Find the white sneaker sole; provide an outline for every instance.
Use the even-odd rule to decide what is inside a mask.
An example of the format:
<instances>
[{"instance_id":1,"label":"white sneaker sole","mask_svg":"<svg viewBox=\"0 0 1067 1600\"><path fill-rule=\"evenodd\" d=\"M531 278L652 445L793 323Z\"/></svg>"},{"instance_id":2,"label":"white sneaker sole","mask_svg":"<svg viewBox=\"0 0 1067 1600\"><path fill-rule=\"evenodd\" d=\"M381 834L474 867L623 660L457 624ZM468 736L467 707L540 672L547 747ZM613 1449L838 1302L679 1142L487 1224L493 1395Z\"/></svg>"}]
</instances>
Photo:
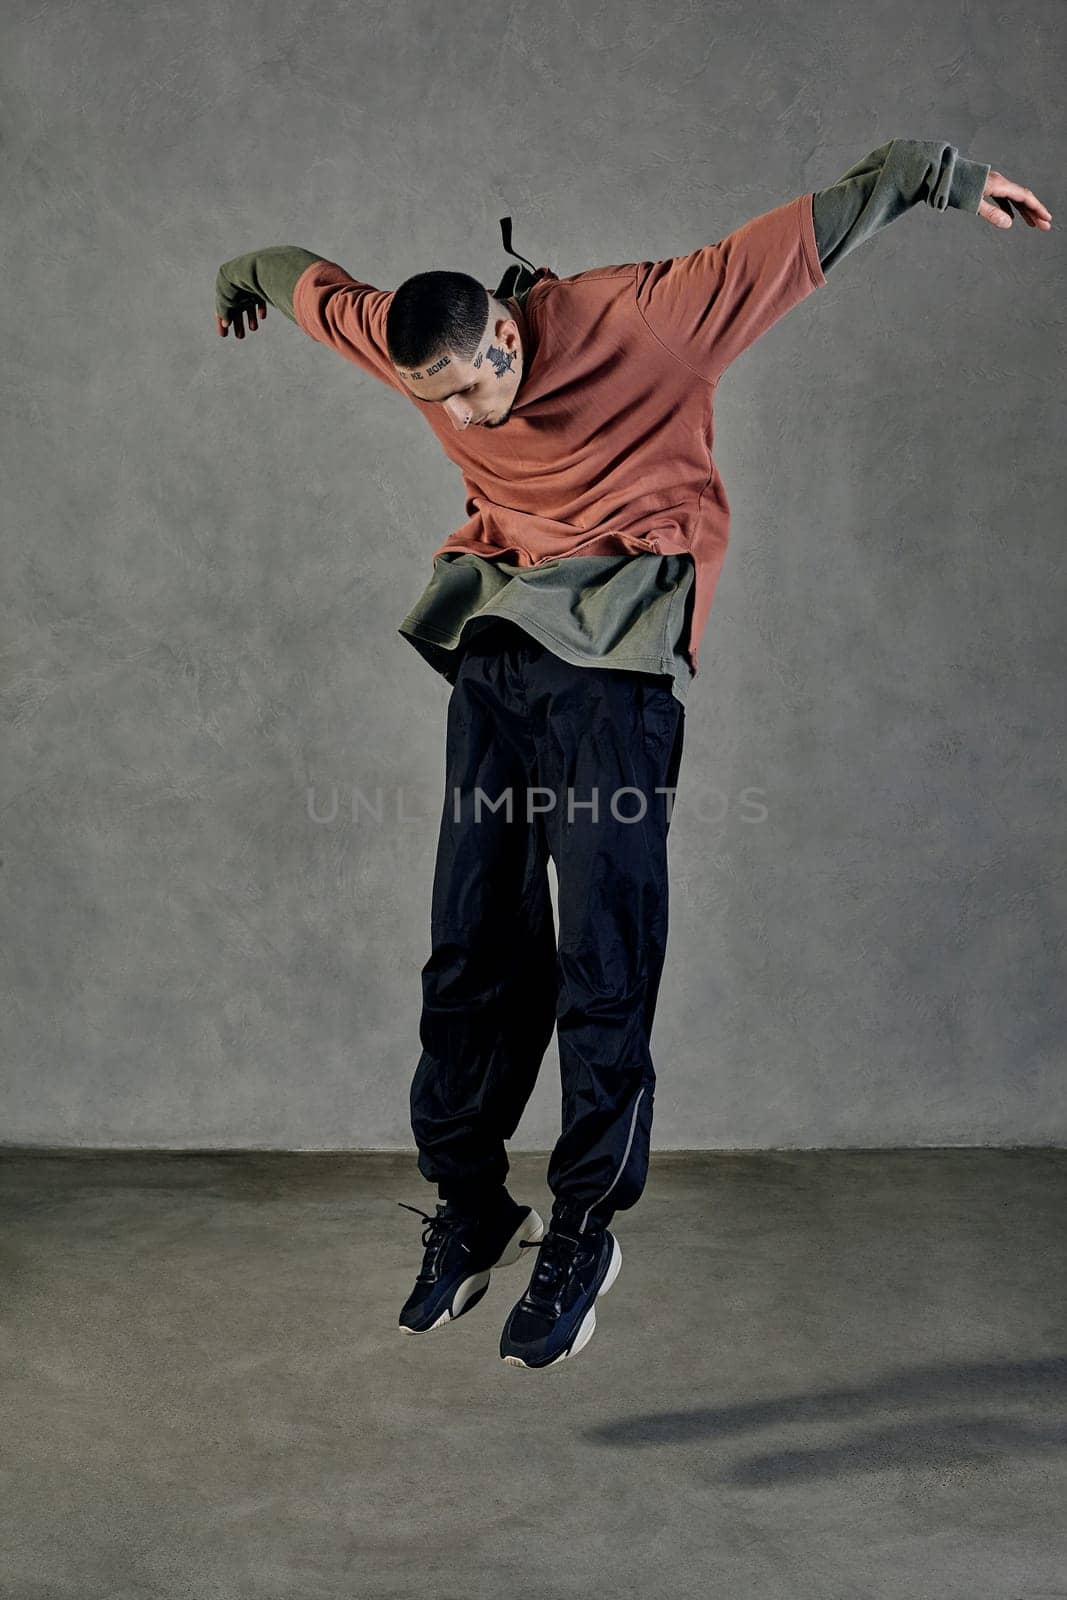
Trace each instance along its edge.
<instances>
[{"instance_id":1,"label":"white sneaker sole","mask_svg":"<svg viewBox=\"0 0 1067 1600\"><path fill-rule=\"evenodd\" d=\"M483 1296L489 1285L492 1271L515 1263L522 1255L522 1241L537 1242L543 1237L545 1230L543 1220L532 1208L511 1237L497 1261L489 1268L464 1279L457 1287L450 1306L446 1307L434 1322L424 1329L414 1329L398 1323L400 1332L407 1334L427 1333L456 1320Z\"/></svg>"}]
</instances>

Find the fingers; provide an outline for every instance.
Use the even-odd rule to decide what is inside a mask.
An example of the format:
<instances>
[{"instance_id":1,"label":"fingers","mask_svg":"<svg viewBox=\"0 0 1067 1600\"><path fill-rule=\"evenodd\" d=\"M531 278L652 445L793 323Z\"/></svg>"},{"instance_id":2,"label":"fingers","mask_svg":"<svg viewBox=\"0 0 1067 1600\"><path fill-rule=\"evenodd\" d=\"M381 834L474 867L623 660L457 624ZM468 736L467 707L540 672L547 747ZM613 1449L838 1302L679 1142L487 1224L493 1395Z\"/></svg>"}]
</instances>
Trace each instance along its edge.
<instances>
[{"instance_id":1,"label":"fingers","mask_svg":"<svg viewBox=\"0 0 1067 1600\"><path fill-rule=\"evenodd\" d=\"M1021 207L1032 212L1037 216L1051 220L1051 212L1041 203L1033 192L1027 188L1006 179L1001 174L1001 181L997 191L1008 199L1014 201Z\"/></svg>"},{"instance_id":2,"label":"fingers","mask_svg":"<svg viewBox=\"0 0 1067 1600\"><path fill-rule=\"evenodd\" d=\"M256 331L260 321L265 321L267 309L265 302L257 301L252 305L234 307L230 318L225 318L216 311L217 328L220 335L225 338L231 325L236 339L243 339L245 335L243 318L247 309L249 331Z\"/></svg>"},{"instance_id":3,"label":"fingers","mask_svg":"<svg viewBox=\"0 0 1067 1600\"><path fill-rule=\"evenodd\" d=\"M1019 210L1028 226L1047 231L1052 226L1052 214L1030 189L1006 178L1002 173L990 170L984 197L978 212L995 225L1002 227L1010 226L1013 213L1012 201Z\"/></svg>"},{"instance_id":4,"label":"fingers","mask_svg":"<svg viewBox=\"0 0 1067 1600\"><path fill-rule=\"evenodd\" d=\"M1009 228L1012 224L1012 216L1010 204L994 199L982 199L978 209L978 214L994 225L1003 228Z\"/></svg>"},{"instance_id":5,"label":"fingers","mask_svg":"<svg viewBox=\"0 0 1067 1600\"><path fill-rule=\"evenodd\" d=\"M1052 213L1028 190L1023 190L1025 198L1020 201L1025 219L1029 225L1045 229L1050 229L1052 225Z\"/></svg>"},{"instance_id":6,"label":"fingers","mask_svg":"<svg viewBox=\"0 0 1067 1600\"><path fill-rule=\"evenodd\" d=\"M978 214L997 227L1004 228L1011 228L1014 212L1011 202L1004 198L994 197L990 199L984 199L979 205ZM1018 210L1029 227L1045 231L1050 230L1052 225L1051 213L1039 202L1034 202L1036 209L1026 201L1017 201Z\"/></svg>"}]
</instances>

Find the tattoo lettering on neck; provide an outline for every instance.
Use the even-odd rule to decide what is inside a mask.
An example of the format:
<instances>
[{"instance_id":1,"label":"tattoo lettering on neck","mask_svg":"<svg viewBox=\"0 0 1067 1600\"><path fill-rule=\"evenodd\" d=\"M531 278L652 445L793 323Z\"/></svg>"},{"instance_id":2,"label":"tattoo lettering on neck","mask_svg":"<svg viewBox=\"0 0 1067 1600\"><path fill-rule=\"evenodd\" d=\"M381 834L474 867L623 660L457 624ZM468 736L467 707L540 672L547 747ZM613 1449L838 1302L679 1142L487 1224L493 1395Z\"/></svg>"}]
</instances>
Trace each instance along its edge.
<instances>
[{"instance_id":1,"label":"tattoo lettering on neck","mask_svg":"<svg viewBox=\"0 0 1067 1600\"><path fill-rule=\"evenodd\" d=\"M512 371L515 357L514 352L506 352L501 348L491 344L487 352L488 358L494 367L497 377L501 378L507 373Z\"/></svg>"}]
</instances>

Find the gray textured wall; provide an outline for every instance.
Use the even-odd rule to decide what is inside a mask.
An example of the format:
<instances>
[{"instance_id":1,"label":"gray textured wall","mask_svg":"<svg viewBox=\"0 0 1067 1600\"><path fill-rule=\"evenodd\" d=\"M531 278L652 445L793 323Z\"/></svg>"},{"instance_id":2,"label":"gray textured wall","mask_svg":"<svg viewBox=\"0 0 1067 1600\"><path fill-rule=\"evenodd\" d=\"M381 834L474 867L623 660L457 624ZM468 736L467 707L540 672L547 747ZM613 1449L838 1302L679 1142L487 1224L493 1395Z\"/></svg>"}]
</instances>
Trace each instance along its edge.
<instances>
[{"instance_id":1,"label":"gray textured wall","mask_svg":"<svg viewBox=\"0 0 1067 1600\"><path fill-rule=\"evenodd\" d=\"M429 576L431 548L464 518L461 483L408 404L276 316L242 345L216 337L211 286L219 261L263 243L302 243L383 288L434 265L496 280L506 264L496 219L511 212L519 251L559 272L685 252L802 191L822 187L889 137L942 138L1033 188L1057 219L1050 235L921 208L892 225L738 362L719 388L716 453L733 509L733 541L694 686L672 847L674 920L656 1032L656 1147L1053 1142L1064 1139L1064 605L1060 194L1064 15L1058 6L785 4L453 5L374 3L143 5L10 0L4 27L4 449L3 1088L0 1139L41 1144L406 1148L449 689L394 630ZM555 1046L514 1147L549 1146L559 1126ZM407 820L350 820L353 789L403 791Z\"/></svg>"}]
</instances>

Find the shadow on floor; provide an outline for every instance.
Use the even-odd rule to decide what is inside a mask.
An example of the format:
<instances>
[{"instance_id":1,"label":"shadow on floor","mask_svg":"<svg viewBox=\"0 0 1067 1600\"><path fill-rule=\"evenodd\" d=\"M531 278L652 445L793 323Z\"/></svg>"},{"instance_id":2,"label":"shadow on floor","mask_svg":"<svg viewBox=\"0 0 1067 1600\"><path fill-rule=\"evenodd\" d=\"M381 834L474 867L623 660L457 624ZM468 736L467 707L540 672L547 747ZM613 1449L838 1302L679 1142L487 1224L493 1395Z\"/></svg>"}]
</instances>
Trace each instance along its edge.
<instances>
[{"instance_id":1,"label":"shadow on floor","mask_svg":"<svg viewBox=\"0 0 1067 1600\"><path fill-rule=\"evenodd\" d=\"M682 1444L731 1438L764 1429L793 1425L806 1429L821 1423L855 1423L861 1414L912 1406L958 1404L984 1408L978 1415L940 1415L916 1418L888 1427L870 1427L834 1444L776 1450L748 1457L725 1472L720 1481L756 1487L786 1480L817 1479L910 1466L958 1465L1014 1452L1058 1452L1067 1448L1067 1417L1043 1422L988 1414L991 1409L1013 1400L1041 1405L1055 1415L1067 1404L1067 1356L1020 1362L1000 1361L951 1366L931 1366L895 1372L871 1384L836 1388L809 1394L792 1394L722 1407L646 1414L589 1430L586 1436L595 1442L620 1446Z\"/></svg>"}]
</instances>

